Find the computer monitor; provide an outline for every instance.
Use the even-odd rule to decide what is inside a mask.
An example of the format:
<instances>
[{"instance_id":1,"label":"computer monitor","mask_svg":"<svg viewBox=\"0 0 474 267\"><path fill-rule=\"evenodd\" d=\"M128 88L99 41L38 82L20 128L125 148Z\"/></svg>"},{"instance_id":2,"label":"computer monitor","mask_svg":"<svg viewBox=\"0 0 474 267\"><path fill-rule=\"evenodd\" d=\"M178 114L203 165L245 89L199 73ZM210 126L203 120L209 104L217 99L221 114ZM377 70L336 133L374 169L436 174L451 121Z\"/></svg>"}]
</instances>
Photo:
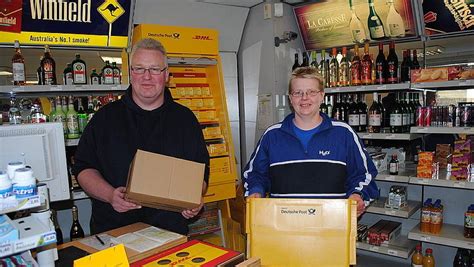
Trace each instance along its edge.
<instances>
[{"instance_id":1,"label":"computer monitor","mask_svg":"<svg viewBox=\"0 0 474 267\"><path fill-rule=\"evenodd\" d=\"M49 189L50 197L50 201L57 201L70 199L70 195L63 129L61 123L40 123L38 124L32 124L10 125L0 126L0 169L5 169L8 163L14 161L20 161L25 163L25 165L32 167L35 178L40 182L46 183Z\"/></svg>"}]
</instances>

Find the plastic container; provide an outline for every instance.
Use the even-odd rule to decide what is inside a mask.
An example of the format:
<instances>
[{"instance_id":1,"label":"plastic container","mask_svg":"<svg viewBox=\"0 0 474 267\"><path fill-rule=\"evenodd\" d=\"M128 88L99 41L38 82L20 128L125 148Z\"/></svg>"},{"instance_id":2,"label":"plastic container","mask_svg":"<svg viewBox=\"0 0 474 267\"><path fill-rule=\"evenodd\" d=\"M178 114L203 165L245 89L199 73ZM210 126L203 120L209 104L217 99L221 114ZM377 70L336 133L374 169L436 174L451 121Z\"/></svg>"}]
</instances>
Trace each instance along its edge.
<instances>
[{"instance_id":1,"label":"plastic container","mask_svg":"<svg viewBox=\"0 0 474 267\"><path fill-rule=\"evenodd\" d=\"M16 198L23 198L32 196L36 195L37 190L36 185L36 180L33 176L33 172L31 168L20 168L15 171L15 176L14 174L15 179L11 182L13 182L13 193L15 194Z\"/></svg>"},{"instance_id":2,"label":"plastic container","mask_svg":"<svg viewBox=\"0 0 474 267\"><path fill-rule=\"evenodd\" d=\"M424 203L422 208L421 209L420 227L420 231L423 232L430 232L431 212L432 203L432 199L430 198L428 198Z\"/></svg>"},{"instance_id":3,"label":"plastic container","mask_svg":"<svg viewBox=\"0 0 474 267\"><path fill-rule=\"evenodd\" d=\"M7 166L7 170L8 176L12 181L14 179L14 175L15 171L16 170L20 168L24 168L25 166L26 165L22 162L17 161L15 162L9 162Z\"/></svg>"},{"instance_id":4,"label":"plastic container","mask_svg":"<svg viewBox=\"0 0 474 267\"><path fill-rule=\"evenodd\" d=\"M441 204L441 200L437 199L433 205L430 215L430 233L435 234L439 234L441 231L443 220L443 207Z\"/></svg>"},{"instance_id":5,"label":"plastic container","mask_svg":"<svg viewBox=\"0 0 474 267\"><path fill-rule=\"evenodd\" d=\"M423 267L435 267L435 260L432 254L432 249L427 247L425 256L423 258Z\"/></svg>"},{"instance_id":6,"label":"plastic container","mask_svg":"<svg viewBox=\"0 0 474 267\"><path fill-rule=\"evenodd\" d=\"M471 204L465 214L464 221L464 237L469 238L474 238L474 204Z\"/></svg>"},{"instance_id":7,"label":"plastic container","mask_svg":"<svg viewBox=\"0 0 474 267\"><path fill-rule=\"evenodd\" d=\"M0 170L0 199L2 199L10 197L12 194L12 184L9 178L8 179L8 174L4 171Z\"/></svg>"},{"instance_id":8,"label":"plastic container","mask_svg":"<svg viewBox=\"0 0 474 267\"><path fill-rule=\"evenodd\" d=\"M423 265L423 258L422 249L420 244L418 244L415 251L412 255L411 260L411 266L414 267L422 267Z\"/></svg>"}]
</instances>

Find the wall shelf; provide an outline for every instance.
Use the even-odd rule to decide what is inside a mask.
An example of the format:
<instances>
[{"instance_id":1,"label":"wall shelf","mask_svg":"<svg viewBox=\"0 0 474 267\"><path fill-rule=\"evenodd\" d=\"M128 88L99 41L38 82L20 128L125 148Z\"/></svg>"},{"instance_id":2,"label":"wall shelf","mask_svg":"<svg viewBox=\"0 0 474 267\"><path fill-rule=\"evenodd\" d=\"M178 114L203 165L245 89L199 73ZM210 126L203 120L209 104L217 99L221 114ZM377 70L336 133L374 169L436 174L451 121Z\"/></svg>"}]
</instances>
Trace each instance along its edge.
<instances>
[{"instance_id":1,"label":"wall shelf","mask_svg":"<svg viewBox=\"0 0 474 267\"><path fill-rule=\"evenodd\" d=\"M409 200L408 202L408 206L400 209L397 209L385 208L385 203L387 199L388 198L382 197L377 200L371 203L371 205L367 208L366 212L385 215L390 216L396 217L407 218L411 217L411 215L421 208L421 202Z\"/></svg>"},{"instance_id":2,"label":"wall shelf","mask_svg":"<svg viewBox=\"0 0 474 267\"><path fill-rule=\"evenodd\" d=\"M380 140L405 140L410 141L421 137L422 136L418 134L402 133L363 133L359 132L358 135L361 139Z\"/></svg>"},{"instance_id":3,"label":"wall shelf","mask_svg":"<svg viewBox=\"0 0 474 267\"><path fill-rule=\"evenodd\" d=\"M369 244L365 242L357 242L356 245L357 249L369 251L401 258L407 259L416 246L418 242L410 240L405 236L400 236L392 241L387 245L378 246Z\"/></svg>"},{"instance_id":4,"label":"wall shelf","mask_svg":"<svg viewBox=\"0 0 474 267\"><path fill-rule=\"evenodd\" d=\"M410 133L415 134L462 134L473 135L474 133L474 127L411 127L410 129Z\"/></svg>"},{"instance_id":5,"label":"wall shelf","mask_svg":"<svg viewBox=\"0 0 474 267\"><path fill-rule=\"evenodd\" d=\"M419 224L409 232L408 237L409 239L449 246L460 248L470 249L474 249L474 239L468 239L463 236L464 227L461 225L443 224L440 234L437 235L428 233L421 232Z\"/></svg>"},{"instance_id":6,"label":"wall shelf","mask_svg":"<svg viewBox=\"0 0 474 267\"><path fill-rule=\"evenodd\" d=\"M474 80L451 80L453 81L437 82L412 83L411 86L412 88L425 89L431 89L443 90L453 89L451 90L466 89L473 88L474 86Z\"/></svg>"},{"instance_id":7,"label":"wall shelf","mask_svg":"<svg viewBox=\"0 0 474 267\"><path fill-rule=\"evenodd\" d=\"M352 86L344 87L334 87L326 88L324 89L325 93L329 94L336 93L349 93L376 92L374 91L380 92L384 92L402 90L406 90L410 89L410 83L400 83L396 84L392 84L372 85Z\"/></svg>"},{"instance_id":8,"label":"wall shelf","mask_svg":"<svg viewBox=\"0 0 474 267\"><path fill-rule=\"evenodd\" d=\"M41 200L39 195L35 195L30 197L21 199L17 199L13 196L5 199L0 200L0 214L10 213L11 212L28 209L38 207L41 205Z\"/></svg>"},{"instance_id":9,"label":"wall shelf","mask_svg":"<svg viewBox=\"0 0 474 267\"><path fill-rule=\"evenodd\" d=\"M411 177L409 182L410 184L414 184L430 186L434 186L450 188L469 189L474 189L474 182L462 181L453 180L439 179L419 178L415 177Z\"/></svg>"}]
</instances>

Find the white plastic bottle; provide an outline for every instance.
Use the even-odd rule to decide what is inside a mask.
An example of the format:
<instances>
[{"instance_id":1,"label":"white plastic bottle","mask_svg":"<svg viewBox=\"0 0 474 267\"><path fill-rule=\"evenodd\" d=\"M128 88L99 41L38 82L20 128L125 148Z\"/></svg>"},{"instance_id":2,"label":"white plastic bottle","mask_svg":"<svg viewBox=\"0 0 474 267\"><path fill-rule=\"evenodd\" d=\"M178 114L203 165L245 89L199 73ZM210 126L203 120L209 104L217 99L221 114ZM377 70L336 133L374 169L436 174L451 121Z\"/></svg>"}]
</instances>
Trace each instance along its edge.
<instances>
[{"instance_id":1,"label":"white plastic bottle","mask_svg":"<svg viewBox=\"0 0 474 267\"><path fill-rule=\"evenodd\" d=\"M36 180L33 176L33 172L31 168L25 167L27 168L21 168L16 170L15 173L13 183L13 192L18 200L18 198L24 198L36 195L37 188L36 187Z\"/></svg>"},{"instance_id":2,"label":"white plastic bottle","mask_svg":"<svg viewBox=\"0 0 474 267\"><path fill-rule=\"evenodd\" d=\"M12 194L12 185L11 181L8 177L7 173L4 171L0 170L0 199L2 199L10 197Z\"/></svg>"}]
</instances>

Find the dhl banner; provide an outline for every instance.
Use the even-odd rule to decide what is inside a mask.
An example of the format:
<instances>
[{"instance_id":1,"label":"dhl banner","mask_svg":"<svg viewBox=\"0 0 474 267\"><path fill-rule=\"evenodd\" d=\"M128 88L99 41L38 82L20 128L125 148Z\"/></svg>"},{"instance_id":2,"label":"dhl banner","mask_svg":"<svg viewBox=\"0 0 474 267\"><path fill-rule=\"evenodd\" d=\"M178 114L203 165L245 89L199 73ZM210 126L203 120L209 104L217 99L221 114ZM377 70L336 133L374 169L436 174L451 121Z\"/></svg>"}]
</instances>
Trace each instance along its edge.
<instances>
[{"instance_id":1,"label":"dhl banner","mask_svg":"<svg viewBox=\"0 0 474 267\"><path fill-rule=\"evenodd\" d=\"M0 12L0 43L12 43L17 39L21 44L38 45L82 46L89 47L115 47L122 48L128 46L128 33L130 17L131 0L0 0L1 5Z\"/></svg>"}]
</instances>

